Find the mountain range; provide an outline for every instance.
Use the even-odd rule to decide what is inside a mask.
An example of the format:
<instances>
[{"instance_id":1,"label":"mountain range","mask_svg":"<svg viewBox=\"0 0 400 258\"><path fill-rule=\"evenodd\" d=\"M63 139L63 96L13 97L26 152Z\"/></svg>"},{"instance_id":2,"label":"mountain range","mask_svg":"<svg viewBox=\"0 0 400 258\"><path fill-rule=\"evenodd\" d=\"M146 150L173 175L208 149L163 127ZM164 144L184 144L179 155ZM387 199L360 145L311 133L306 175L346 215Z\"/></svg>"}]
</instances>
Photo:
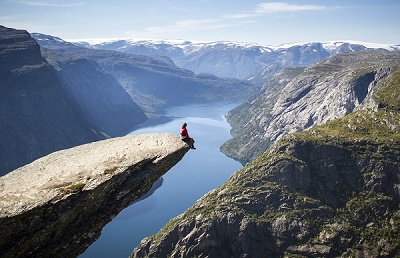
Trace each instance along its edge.
<instances>
[{"instance_id":1,"label":"mountain range","mask_svg":"<svg viewBox=\"0 0 400 258\"><path fill-rule=\"evenodd\" d=\"M339 53L377 49L390 51L400 49L400 45L380 44L352 41L341 41L287 44L279 46L267 46L251 43L229 42L224 41L212 42L195 42L179 40L172 41L164 40L159 41L153 40L147 40L118 39L107 41L88 41L90 42L80 41L74 42L74 44L81 45L95 49L102 49L113 50L126 53L155 56L168 56L178 66L192 71L196 73L209 73L221 77L226 77L243 79L247 79L251 78L261 70L267 66L275 65L281 68L295 66L307 66L315 63L318 61Z\"/></svg>"},{"instance_id":2,"label":"mountain range","mask_svg":"<svg viewBox=\"0 0 400 258\"><path fill-rule=\"evenodd\" d=\"M259 89L259 87L250 82L233 78L220 78L212 74L197 74L189 70L181 68L174 63L169 57L163 56L149 56L127 53L111 50L103 50L90 48L79 46L56 37L42 34L32 33L32 37L44 48L50 49L70 55L77 56L94 61L99 64L102 69L113 76L137 104L143 108L150 116L159 107L165 105L180 105L189 103L220 100L245 99L255 94Z\"/></svg>"}]
</instances>

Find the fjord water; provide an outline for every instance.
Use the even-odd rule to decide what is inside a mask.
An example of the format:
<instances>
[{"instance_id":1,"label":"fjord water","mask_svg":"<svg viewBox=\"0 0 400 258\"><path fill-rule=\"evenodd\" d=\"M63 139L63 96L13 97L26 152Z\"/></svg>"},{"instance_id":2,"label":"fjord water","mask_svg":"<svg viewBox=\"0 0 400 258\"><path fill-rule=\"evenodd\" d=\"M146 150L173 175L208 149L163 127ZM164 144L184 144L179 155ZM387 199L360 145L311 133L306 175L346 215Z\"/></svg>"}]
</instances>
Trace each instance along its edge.
<instances>
[{"instance_id":1,"label":"fjord water","mask_svg":"<svg viewBox=\"0 0 400 258\"><path fill-rule=\"evenodd\" d=\"M154 133L172 133L179 134L180 128L184 121L188 124L187 128L190 136L195 139L196 150L190 150L183 159L163 176L162 184L147 198L137 201L122 211L109 223L103 228L101 237L88 248L80 257L127 257L140 242L144 238L156 233L172 218L182 213L191 206L202 196L209 191L218 187L222 184L237 170L241 168L241 164L220 152L219 147L227 140L231 138L229 125L223 116L240 103L218 102L217 103L197 104L167 108L159 118L149 120L137 127L131 134Z\"/></svg>"}]
</instances>

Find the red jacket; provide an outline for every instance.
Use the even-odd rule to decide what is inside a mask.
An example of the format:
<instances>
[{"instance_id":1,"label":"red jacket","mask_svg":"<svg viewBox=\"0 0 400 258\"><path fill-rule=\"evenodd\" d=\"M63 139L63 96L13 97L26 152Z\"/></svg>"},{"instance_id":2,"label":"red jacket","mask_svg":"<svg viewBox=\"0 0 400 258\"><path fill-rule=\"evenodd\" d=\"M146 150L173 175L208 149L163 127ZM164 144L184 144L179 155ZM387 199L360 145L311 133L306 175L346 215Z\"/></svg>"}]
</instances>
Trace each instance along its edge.
<instances>
[{"instance_id":1,"label":"red jacket","mask_svg":"<svg viewBox=\"0 0 400 258\"><path fill-rule=\"evenodd\" d=\"M182 126L180 134L181 134L181 138L185 140L191 140L191 137L189 135L187 130L185 126Z\"/></svg>"}]
</instances>

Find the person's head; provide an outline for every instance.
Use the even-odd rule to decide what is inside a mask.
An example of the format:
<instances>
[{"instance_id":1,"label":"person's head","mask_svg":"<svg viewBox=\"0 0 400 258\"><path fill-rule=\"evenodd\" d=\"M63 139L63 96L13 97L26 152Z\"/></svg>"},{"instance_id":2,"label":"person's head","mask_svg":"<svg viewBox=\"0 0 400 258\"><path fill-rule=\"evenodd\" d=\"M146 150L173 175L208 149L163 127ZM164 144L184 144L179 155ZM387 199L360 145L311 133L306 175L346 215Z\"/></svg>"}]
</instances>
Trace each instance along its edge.
<instances>
[{"instance_id":1,"label":"person's head","mask_svg":"<svg viewBox=\"0 0 400 258\"><path fill-rule=\"evenodd\" d=\"M182 128L186 128L187 124L186 121L182 126Z\"/></svg>"}]
</instances>

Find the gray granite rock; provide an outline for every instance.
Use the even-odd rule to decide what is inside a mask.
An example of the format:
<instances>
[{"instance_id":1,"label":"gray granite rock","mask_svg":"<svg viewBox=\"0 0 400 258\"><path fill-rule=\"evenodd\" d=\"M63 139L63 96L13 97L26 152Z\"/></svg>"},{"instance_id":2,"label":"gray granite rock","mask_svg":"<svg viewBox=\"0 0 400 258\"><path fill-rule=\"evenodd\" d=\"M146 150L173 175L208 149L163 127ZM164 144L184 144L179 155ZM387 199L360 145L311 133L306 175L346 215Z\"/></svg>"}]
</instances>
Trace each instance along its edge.
<instances>
[{"instance_id":1,"label":"gray granite rock","mask_svg":"<svg viewBox=\"0 0 400 258\"><path fill-rule=\"evenodd\" d=\"M168 134L146 134L121 137L87 144L56 152L39 159L0 178L0 257L71 257L76 256L84 251L88 245L97 239L103 226L111 220L116 214L135 200L143 195L151 188L152 184L179 161L189 149L188 145L181 141L178 135Z\"/></svg>"},{"instance_id":2,"label":"gray granite rock","mask_svg":"<svg viewBox=\"0 0 400 258\"><path fill-rule=\"evenodd\" d=\"M346 115L367 105L374 107L370 97L378 88L380 82L393 72L393 68L400 60L400 51L387 52L383 51L363 51L352 53L340 54L322 61L307 68L302 72L298 69L285 69L275 75L270 81L266 82L260 94L241 106L229 112L227 118L232 127L233 139L224 144L221 148L224 153L240 161L244 164L252 160L264 152L279 138L289 133L302 131Z\"/></svg>"}]
</instances>

